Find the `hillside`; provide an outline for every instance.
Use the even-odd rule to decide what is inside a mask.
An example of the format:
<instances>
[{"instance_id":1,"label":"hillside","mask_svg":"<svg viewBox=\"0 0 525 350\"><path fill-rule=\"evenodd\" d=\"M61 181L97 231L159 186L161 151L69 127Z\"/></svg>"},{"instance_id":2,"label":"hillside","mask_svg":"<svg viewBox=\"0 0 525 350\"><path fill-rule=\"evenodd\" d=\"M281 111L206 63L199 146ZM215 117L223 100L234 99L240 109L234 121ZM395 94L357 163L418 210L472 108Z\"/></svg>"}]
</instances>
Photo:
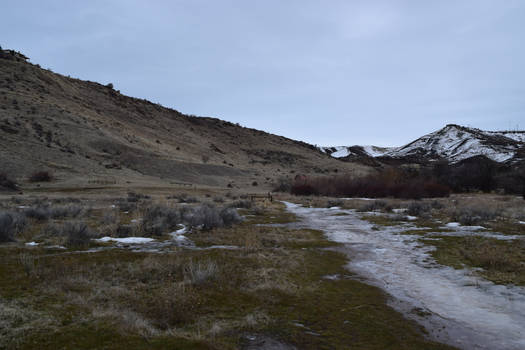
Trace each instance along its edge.
<instances>
[{"instance_id":1,"label":"hillside","mask_svg":"<svg viewBox=\"0 0 525 350\"><path fill-rule=\"evenodd\" d=\"M496 162L502 163L506 162L513 163L522 160L525 148L525 131L487 131L450 124L435 132L423 136L405 146L392 148L384 148L372 146L346 146L321 148L322 151L336 158L354 160L361 158L375 158L386 161L390 158L410 162L423 162L435 160L446 160L452 163L456 163L473 157L484 156Z\"/></svg>"},{"instance_id":2,"label":"hillside","mask_svg":"<svg viewBox=\"0 0 525 350\"><path fill-rule=\"evenodd\" d=\"M261 189L269 189L277 179L283 176L293 177L297 173L312 174L346 173L352 176L369 172L368 167L336 160L309 144L237 125L214 118L190 116L145 100L124 96L111 85L105 86L98 83L66 77L41 68L26 61L26 57L13 51L3 50L0 54L0 170L22 183L35 171L50 171L56 178L55 184L76 186L93 183L123 184L141 182L182 183L226 187L244 187L257 185Z\"/></svg>"}]
</instances>

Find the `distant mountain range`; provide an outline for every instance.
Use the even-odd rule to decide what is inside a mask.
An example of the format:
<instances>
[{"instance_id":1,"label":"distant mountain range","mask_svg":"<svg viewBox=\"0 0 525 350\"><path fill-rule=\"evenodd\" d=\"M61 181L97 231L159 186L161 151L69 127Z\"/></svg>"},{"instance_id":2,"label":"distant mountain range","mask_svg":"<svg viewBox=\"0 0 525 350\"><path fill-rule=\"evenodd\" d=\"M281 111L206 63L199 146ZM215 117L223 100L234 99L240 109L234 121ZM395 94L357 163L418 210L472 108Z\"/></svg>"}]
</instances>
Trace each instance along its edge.
<instances>
[{"instance_id":1,"label":"distant mountain range","mask_svg":"<svg viewBox=\"0 0 525 350\"><path fill-rule=\"evenodd\" d=\"M498 163L513 163L525 159L525 131L484 131L479 129L466 127L453 124L449 124L438 131L425 135L406 145L401 147L351 146L321 147L321 151L339 159L351 161L361 160L376 160L380 161L397 160L408 162L425 162L441 160L446 160L453 164L472 157L484 156Z\"/></svg>"}]
</instances>

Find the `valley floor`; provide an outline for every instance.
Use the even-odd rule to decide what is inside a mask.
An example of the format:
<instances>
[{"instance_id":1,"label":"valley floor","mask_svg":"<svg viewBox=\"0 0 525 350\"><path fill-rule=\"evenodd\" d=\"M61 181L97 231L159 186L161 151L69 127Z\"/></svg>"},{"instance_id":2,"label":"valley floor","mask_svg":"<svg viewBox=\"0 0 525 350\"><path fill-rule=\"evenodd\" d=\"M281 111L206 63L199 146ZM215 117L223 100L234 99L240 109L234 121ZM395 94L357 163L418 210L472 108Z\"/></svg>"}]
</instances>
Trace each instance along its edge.
<instances>
[{"instance_id":1,"label":"valley floor","mask_svg":"<svg viewBox=\"0 0 525 350\"><path fill-rule=\"evenodd\" d=\"M200 193L195 197L175 194L138 199L138 209L127 205L142 195L130 194L125 199L98 193L51 194L45 199L41 193L17 198L3 197L3 210L24 211L37 208L55 208L49 218L29 218L28 228L16 235L14 242L1 243L0 251L0 349L163 349L167 348L180 349L386 349L443 349L449 347L429 340L424 329L387 305L387 295L378 288L363 283L358 276L346 269L347 257L339 251L341 244L327 240L321 231L304 228L288 228L281 225L298 220L281 202L258 201L257 206L250 206L233 195L223 196ZM146 211L144 207L154 203L173 208L196 205L208 200L219 206L229 203L246 207L238 210L247 220L231 227L217 227L210 230L189 229L181 226L171 235L164 234L131 240L122 239L122 235L112 234L114 241L100 238L140 220ZM91 207L75 216L100 234L84 246L75 246L55 229L71 219L57 215L66 211L56 209L72 205ZM111 218L120 222L110 230L106 226Z\"/></svg>"}]
</instances>

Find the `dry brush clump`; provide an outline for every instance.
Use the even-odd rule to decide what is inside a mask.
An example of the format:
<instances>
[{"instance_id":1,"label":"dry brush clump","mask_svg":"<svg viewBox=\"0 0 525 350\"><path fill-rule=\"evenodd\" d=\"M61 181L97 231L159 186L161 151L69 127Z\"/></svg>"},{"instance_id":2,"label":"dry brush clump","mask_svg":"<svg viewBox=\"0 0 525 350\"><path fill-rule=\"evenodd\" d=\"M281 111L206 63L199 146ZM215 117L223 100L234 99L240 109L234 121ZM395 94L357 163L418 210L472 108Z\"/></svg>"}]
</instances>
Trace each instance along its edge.
<instances>
[{"instance_id":1,"label":"dry brush clump","mask_svg":"<svg viewBox=\"0 0 525 350\"><path fill-rule=\"evenodd\" d=\"M94 236L93 232L90 229L84 222L66 222L62 228L62 234L67 237L66 242L66 246L78 248L87 247Z\"/></svg>"},{"instance_id":2,"label":"dry brush clump","mask_svg":"<svg viewBox=\"0 0 525 350\"><path fill-rule=\"evenodd\" d=\"M27 227L27 223L26 217L22 214L14 212L0 212L0 242L7 242L14 241L16 235L21 233Z\"/></svg>"},{"instance_id":3,"label":"dry brush clump","mask_svg":"<svg viewBox=\"0 0 525 350\"><path fill-rule=\"evenodd\" d=\"M476 225L485 224L499 218L503 212L501 206L492 204L489 202L484 202L481 200L470 203L456 203L456 206L447 210L450 220L458 222L464 225Z\"/></svg>"},{"instance_id":4,"label":"dry brush clump","mask_svg":"<svg viewBox=\"0 0 525 350\"><path fill-rule=\"evenodd\" d=\"M46 221L50 219L77 218L87 213L87 209L82 206L74 204L55 206L47 204L28 208L24 210L24 214L29 218L34 219L38 221Z\"/></svg>"},{"instance_id":5,"label":"dry brush clump","mask_svg":"<svg viewBox=\"0 0 525 350\"><path fill-rule=\"evenodd\" d=\"M357 211L361 212L365 212L378 211L376 210L382 211L389 212L393 209L392 208L386 201L382 200L374 200L376 201L371 201L360 206L357 210Z\"/></svg>"},{"instance_id":6,"label":"dry brush clump","mask_svg":"<svg viewBox=\"0 0 525 350\"><path fill-rule=\"evenodd\" d=\"M14 191L18 189L18 187L15 181L11 179L8 175L4 173L0 173L0 190L3 189L11 190Z\"/></svg>"},{"instance_id":7,"label":"dry brush clump","mask_svg":"<svg viewBox=\"0 0 525 350\"><path fill-rule=\"evenodd\" d=\"M172 207L156 204L143 208L143 216L138 231L144 235L160 236L174 230L178 229L181 224L204 230L209 230L220 227L228 227L242 221L242 217L237 212L234 208L228 207L219 208L212 204L206 203L193 207L189 206Z\"/></svg>"},{"instance_id":8,"label":"dry brush clump","mask_svg":"<svg viewBox=\"0 0 525 350\"><path fill-rule=\"evenodd\" d=\"M30 175L29 179L29 182L49 182L53 180L53 177L51 173L47 171L37 171Z\"/></svg>"}]
</instances>

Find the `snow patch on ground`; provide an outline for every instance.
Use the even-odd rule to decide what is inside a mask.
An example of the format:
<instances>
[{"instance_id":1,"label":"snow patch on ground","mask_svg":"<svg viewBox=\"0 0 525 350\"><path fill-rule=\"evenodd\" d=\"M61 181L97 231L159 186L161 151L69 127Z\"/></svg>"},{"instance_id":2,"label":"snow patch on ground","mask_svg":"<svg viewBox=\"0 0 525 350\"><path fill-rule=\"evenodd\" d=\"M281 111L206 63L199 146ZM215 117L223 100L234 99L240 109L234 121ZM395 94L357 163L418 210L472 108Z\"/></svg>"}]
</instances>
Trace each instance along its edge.
<instances>
[{"instance_id":1,"label":"snow patch on ground","mask_svg":"<svg viewBox=\"0 0 525 350\"><path fill-rule=\"evenodd\" d=\"M149 243L155 241L154 239L145 237L132 237L118 238L106 236L99 239L95 239L95 241L100 242L108 242L112 241L120 243L129 244L140 244Z\"/></svg>"},{"instance_id":2,"label":"snow patch on ground","mask_svg":"<svg viewBox=\"0 0 525 350\"><path fill-rule=\"evenodd\" d=\"M34 242L28 242L24 244L27 246L38 246L39 244L39 243L32 241Z\"/></svg>"}]
</instances>

